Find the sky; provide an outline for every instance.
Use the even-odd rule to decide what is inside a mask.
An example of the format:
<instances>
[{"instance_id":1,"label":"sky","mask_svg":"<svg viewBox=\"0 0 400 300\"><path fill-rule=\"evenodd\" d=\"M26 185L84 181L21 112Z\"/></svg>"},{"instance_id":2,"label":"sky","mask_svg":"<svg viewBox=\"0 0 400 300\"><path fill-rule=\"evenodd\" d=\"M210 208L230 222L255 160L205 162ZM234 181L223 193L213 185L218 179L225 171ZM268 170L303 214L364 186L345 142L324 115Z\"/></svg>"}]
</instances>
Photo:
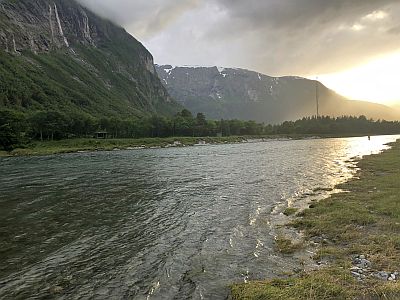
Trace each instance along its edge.
<instances>
[{"instance_id":1,"label":"sky","mask_svg":"<svg viewBox=\"0 0 400 300\"><path fill-rule=\"evenodd\" d=\"M295 75L320 80L327 86L350 99L371 101L391 105L400 105L400 0L394 0L145 0L78 0L97 13L119 24L146 46L153 55L156 63L161 64L236 67L249 69L273 76Z\"/></svg>"}]
</instances>

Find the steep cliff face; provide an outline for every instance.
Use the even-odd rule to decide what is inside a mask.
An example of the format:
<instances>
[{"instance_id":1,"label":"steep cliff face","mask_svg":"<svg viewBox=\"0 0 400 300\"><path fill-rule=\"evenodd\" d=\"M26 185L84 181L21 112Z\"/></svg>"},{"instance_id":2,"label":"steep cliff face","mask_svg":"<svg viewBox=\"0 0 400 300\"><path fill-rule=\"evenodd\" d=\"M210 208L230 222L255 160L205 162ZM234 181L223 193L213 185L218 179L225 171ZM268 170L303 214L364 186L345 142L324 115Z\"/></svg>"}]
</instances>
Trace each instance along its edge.
<instances>
[{"instance_id":1,"label":"steep cliff face","mask_svg":"<svg viewBox=\"0 0 400 300\"><path fill-rule=\"evenodd\" d=\"M340 116L345 115L365 115L376 118L394 119L394 115L390 109L381 105L359 101L350 101L330 90L320 83L300 77L273 77L247 70L241 69L209 67L173 67L169 65L156 66L159 76L171 95L194 113L203 112L209 117L217 119L221 118L228 119L236 118L271 123L276 123L288 120L292 120L316 114L316 95L317 89L319 95L320 113L324 115Z\"/></svg>"},{"instance_id":2,"label":"steep cliff face","mask_svg":"<svg viewBox=\"0 0 400 300\"><path fill-rule=\"evenodd\" d=\"M0 106L28 109L61 109L82 110L95 115L139 115L145 113L155 113L168 114L176 111L181 107L171 99L156 75L152 56L145 47L121 28L106 20L102 19L72 0L1 0L0 5L0 62L0 75L5 83L0 95Z\"/></svg>"}]
</instances>

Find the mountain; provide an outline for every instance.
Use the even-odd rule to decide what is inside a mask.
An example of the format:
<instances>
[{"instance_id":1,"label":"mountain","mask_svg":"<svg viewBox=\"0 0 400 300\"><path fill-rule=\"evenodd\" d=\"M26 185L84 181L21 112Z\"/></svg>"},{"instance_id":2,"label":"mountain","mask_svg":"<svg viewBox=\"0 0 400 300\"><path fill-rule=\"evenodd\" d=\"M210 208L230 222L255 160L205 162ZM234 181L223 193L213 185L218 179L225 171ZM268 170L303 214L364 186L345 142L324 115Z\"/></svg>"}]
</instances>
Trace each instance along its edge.
<instances>
[{"instance_id":1,"label":"mountain","mask_svg":"<svg viewBox=\"0 0 400 300\"><path fill-rule=\"evenodd\" d=\"M73 0L0 0L0 108L9 108L23 111L50 110L75 113L83 113L95 116L114 116L118 117L139 116L154 113L169 115L183 108L170 97L158 78L154 67L152 55L146 50L144 46L120 27L99 17Z\"/></svg>"},{"instance_id":2,"label":"mountain","mask_svg":"<svg viewBox=\"0 0 400 300\"><path fill-rule=\"evenodd\" d=\"M370 118L378 118L390 120L394 119L398 116L388 107L378 104L360 101L351 101L337 94L318 82L298 77L272 77L259 73L242 69L210 67L173 67L169 65L156 65L157 73L170 94L174 98L194 113L203 112L211 119L232 119L255 120L260 122L277 123L287 120L293 120L308 116L316 115L316 95L319 94L319 109L320 115L340 116L345 115L365 115Z\"/></svg>"}]
</instances>

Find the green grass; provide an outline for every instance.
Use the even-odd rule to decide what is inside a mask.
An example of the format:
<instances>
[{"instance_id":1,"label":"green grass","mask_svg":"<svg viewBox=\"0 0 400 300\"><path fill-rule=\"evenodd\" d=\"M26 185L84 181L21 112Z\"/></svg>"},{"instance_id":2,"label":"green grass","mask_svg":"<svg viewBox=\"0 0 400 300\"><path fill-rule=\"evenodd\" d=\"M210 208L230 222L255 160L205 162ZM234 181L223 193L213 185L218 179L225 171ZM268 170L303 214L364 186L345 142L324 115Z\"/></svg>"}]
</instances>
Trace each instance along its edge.
<instances>
[{"instance_id":1,"label":"green grass","mask_svg":"<svg viewBox=\"0 0 400 300\"><path fill-rule=\"evenodd\" d=\"M127 139L96 139L92 138L70 139L55 141L36 141L26 145L22 148L18 148L8 153L4 151L0 151L0 156L22 156L45 155L83 151L109 151L115 149L123 149L139 147L143 147L147 148L154 147L165 147L172 144L176 141L180 141L183 146L190 146L195 144L202 140L206 141L206 143L214 144L223 143L236 143L244 141L247 138L238 136L230 137L182 137L160 138L149 138Z\"/></svg>"},{"instance_id":2,"label":"green grass","mask_svg":"<svg viewBox=\"0 0 400 300\"><path fill-rule=\"evenodd\" d=\"M400 283L383 283L378 286L372 282L366 282L362 285L352 277L349 272L337 267L332 267L308 274L303 274L296 278L282 279L277 279L266 281L251 282L247 284L239 284L231 286L231 295L233 299L254 300L252 299L281 300L303 300L301 299L313 300L373 299L399 300Z\"/></svg>"},{"instance_id":3,"label":"green grass","mask_svg":"<svg viewBox=\"0 0 400 300\"><path fill-rule=\"evenodd\" d=\"M303 243L299 242L294 242L290 239L287 238L283 236L278 236L277 238L276 236L275 242L276 250L281 253L284 254L291 254L295 252L303 247Z\"/></svg>"},{"instance_id":4,"label":"green grass","mask_svg":"<svg viewBox=\"0 0 400 300\"><path fill-rule=\"evenodd\" d=\"M283 214L287 216L291 216L297 213L298 209L298 208L289 207L287 208L283 211Z\"/></svg>"},{"instance_id":5,"label":"green grass","mask_svg":"<svg viewBox=\"0 0 400 300\"><path fill-rule=\"evenodd\" d=\"M359 177L339 186L344 192L333 195L326 199L314 204L312 208L304 211L293 221L291 225L303 231L308 239L315 237L323 237L329 242L321 244L314 258L319 261L323 259L331 263L328 267L287 279L267 281L233 285L231 289L233 299L369 299L400 299L400 283L384 282L370 277L363 282L355 281L351 276L350 271L352 254L364 254L372 263L372 268L377 271L400 271L400 142L396 142L391 149L381 154L366 157L359 162Z\"/></svg>"}]
</instances>

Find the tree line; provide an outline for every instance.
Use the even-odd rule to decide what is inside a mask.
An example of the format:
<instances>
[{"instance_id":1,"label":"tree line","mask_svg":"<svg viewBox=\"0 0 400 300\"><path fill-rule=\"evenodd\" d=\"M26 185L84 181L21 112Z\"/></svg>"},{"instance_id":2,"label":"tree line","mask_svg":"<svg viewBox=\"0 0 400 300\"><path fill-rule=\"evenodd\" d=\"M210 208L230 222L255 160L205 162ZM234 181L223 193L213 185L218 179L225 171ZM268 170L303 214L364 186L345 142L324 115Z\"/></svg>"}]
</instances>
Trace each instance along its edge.
<instances>
[{"instance_id":1,"label":"tree line","mask_svg":"<svg viewBox=\"0 0 400 300\"><path fill-rule=\"evenodd\" d=\"M204 136L214 136L249 135L253 136L287 134L332 134L336 135L361 134L391 134L400 133L400 122L368 119L364 116L357 117L345 116L335 118L327 116L323 117L309 117L294 121L287 121L277 125L258 123L254 121L230 120L207 120L203 113L198 113L195 117L188 109L184 109L172 117L167 117L154 115L140 118L122 119L115 117L105 118L97 118L84 114L66 114L56 111L40 111L28 114L11 110L0 110L0 147L8 151L19 145L34 140L57 140L71 138L94 137L98 131L106 132L109 138L133 138L156 137L191 136L199 137Z\"/></svg>"}]
</instances>

